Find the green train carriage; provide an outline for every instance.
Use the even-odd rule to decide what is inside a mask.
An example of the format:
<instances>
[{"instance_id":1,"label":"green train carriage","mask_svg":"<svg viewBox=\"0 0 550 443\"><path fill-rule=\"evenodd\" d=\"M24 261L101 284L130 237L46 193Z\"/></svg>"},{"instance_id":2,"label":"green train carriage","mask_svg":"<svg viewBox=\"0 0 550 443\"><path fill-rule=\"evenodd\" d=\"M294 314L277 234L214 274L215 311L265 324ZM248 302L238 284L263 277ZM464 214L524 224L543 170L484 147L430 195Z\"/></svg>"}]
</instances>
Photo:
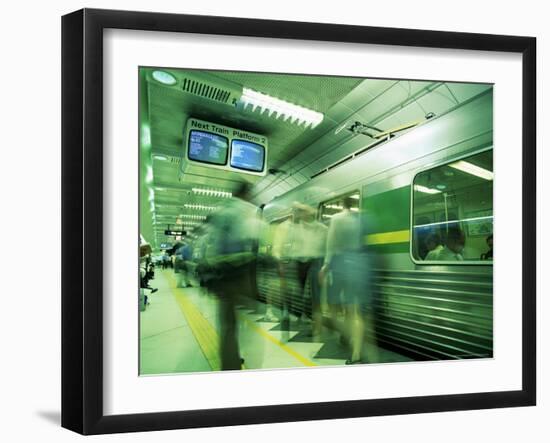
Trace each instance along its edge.
<instances>
[{"instance_id":1,"label":"green train carriage","mask_svg":"<svg viewBox=\"0 0 550 443\"><path fill-rule=\"evenodd\" d=\"M493 356L493 261L480 259L487 248L486 241L493 230L493 149L492 90L488 90L408 132L368 149L362 149L337 164L313 176L311 180L272 200L263 208L263 217L272 227L289 216L289 209L294 201L299 201L319 209L319 218L328 217L336 211L343 197L354 196L367 224L363 241L379 257L374 288L377 339L381 346L392 349L418 360L441 359L484 358ZM465 236L464 261L456 262L426 260L422 253L423 235L428 231L444 234L450 226L459 226ZM260 299L281 305L282 299L274 267L259 267L257 277ZM307 297L294 300L309 310ZM268 239L262 248L269 251Z\"/></svg>"}]
</instances>

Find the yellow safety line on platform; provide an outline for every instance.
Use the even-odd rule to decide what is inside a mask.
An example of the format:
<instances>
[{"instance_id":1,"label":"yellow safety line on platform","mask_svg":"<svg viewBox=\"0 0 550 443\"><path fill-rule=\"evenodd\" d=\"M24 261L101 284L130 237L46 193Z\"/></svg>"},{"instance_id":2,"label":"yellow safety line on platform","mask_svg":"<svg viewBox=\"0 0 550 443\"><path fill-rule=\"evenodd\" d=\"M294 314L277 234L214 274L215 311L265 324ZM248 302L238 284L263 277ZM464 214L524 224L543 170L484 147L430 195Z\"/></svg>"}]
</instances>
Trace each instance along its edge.
<instances>
[{"instance_id":1,"label":"yellow safety line on platform","mask_svg":"<svg viewBox=\"0 0 550 443\"><path fill-rule=\"evenodd\" d=\"M410 230L403 230L401 231L397 231L381 233L371 234L366 236L366 243L370 245L377 244L403 243L410 241L409 240Z\"/></svg>"},{"instance_id":2,"label":"yellow safety line on platform","mask_svg":"<svg viewBox=\"0 0 550 443\"><path fill-rule=\"evenodd\" d=\"M250 327L256 332L262 336L269 341L273 343L281 348L286 352L306 366L317 366L315 363L304 357L300 354L271 335L263 329L250 320L246 318L244 320L247 324Z\"/></svg>"},{"instance_id":3,"label":"yellow safety line on platform","mask_svg":"<svg viewBox=\"0 0 550 443\"><path fill-rule=\"evenodd\" d=\"M208 363L213 371L217 371L221 370L221 364L219 356L219 337L216 331L209 321L205 318L197 307L190 301L188 297L182 289L177 287L176 282L173 276L169 274L168 279L176 300L190 327L192 332L196 339Z\"/></svg>"},{"instance_id":4,"label":"yellow safety line on platform","mask_svg":"<svg viewBox=\"0 0 550 443\"><path fill-rule=\"evenodd\" d=\"M219 337L215 329L194 304L189 299L184 290L177 287L176 281L173 275L168 274L169 283L177 302L189 325L204 355L213 371L221 370L221 363L219 357ZM306 366L317 366L316 364L300 354L274 337L247 318L243 320L257 333L267 340L278 346L290 355ZM247 369L244 365L242 369Z\"/></svg>"}]
</instances>

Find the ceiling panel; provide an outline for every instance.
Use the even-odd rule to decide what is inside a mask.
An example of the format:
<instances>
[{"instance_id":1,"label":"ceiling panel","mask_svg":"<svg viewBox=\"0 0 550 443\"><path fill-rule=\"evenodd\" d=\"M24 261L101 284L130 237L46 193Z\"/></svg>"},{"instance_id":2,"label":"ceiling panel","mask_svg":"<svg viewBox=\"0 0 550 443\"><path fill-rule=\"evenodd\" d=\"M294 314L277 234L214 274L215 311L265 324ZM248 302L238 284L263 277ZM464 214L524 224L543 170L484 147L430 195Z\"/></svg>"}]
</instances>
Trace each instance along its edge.
<instances>
[{"instance_id":1,"label":"ceiling panel","mask_svg":"<svg viewBox=\"0 0 550 443\"><path fill-rule=\"evenodd\" d=\"M275 170L257 182L254 191L256 203L264 203L310 179L312 175L369 144L375 140L365 135L352 134L347 128L355 121L376 126L385 130L423 119L428 111L440 115L457 104L482 92L490 86L422 81L399 81L392 79L367 79L339 77L211 71L205 74L200 71L193 71L193 76L209 81L230 82L236 91L245 87L321 112L325 115L324 121L312 130L249 110L240 110L231 105L219 103L150 81L143 90L146 95L148 121L144 122L150 129L153 181L142 186L154 188L154 218L157 222L154 228L157 242L169 240L164 237L164 226L175 222L176 216L184 212L188 214L205 214L197 209L185 208L185 204L217 205L221 199L192 193L192 188L200 187L230 190L236 182L227 180L226 173L213 169L202 176L180 173L180 160L184 152L184 128L188 118L193 117L266 135L269 139L269 151L266 168ZM186 71L180 70L177 75L184 75ZM164 156L164 160L154 156Z\"/></svg>"}]
</instances>

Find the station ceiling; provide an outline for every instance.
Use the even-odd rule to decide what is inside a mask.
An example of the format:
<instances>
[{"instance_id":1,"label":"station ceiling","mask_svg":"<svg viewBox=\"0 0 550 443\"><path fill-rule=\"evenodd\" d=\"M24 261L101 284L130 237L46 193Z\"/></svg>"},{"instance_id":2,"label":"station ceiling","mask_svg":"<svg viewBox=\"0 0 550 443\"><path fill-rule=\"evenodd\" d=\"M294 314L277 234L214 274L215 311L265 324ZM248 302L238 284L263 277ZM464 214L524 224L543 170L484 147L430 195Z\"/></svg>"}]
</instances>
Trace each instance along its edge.
<instances>
[{"instance_id":1,"label":"station ceiling","mask_svg":"<svg viewBox=\"0 0 550 443\"><path fill-rule=\"evenodd\" d=\"M215 207L223 196L192 192L195 188L232 192L231 182L224 180L223 171L213 169L199 181L189 175L181 174L180 163L184 155L184 130L187 119L191 117L265 135L270 140L266 169L272 171L254 183L254 199L257 204L267 203L274 198L309 180L312 176L350 154L375 141L372 137L347 130L356 121L385 131L414 122L423 121L429 113L439 115L487 89L491 85L439 82L255 73L164 69L179 80L188 74L205 83L223 85L235 91L241 91L243 87L322 113L324 120L313 129L248 109L240 110L231 104L223 103L156 82L150 75L156 68L142 68L140 72L140 121L141 131L140 172L140 229L143 236L156 247L174 240L164 235L165 229L183 215L186 230L193 231L211 207Z\"/></svg>"}]
</instances>

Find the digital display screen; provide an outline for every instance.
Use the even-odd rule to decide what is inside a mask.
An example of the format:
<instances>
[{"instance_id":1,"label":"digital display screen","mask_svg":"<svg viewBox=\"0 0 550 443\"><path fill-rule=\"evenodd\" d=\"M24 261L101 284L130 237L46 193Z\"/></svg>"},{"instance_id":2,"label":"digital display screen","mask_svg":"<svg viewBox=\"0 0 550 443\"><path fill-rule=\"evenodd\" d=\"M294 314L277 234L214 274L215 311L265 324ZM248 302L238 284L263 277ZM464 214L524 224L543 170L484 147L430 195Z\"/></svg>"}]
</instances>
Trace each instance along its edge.
<instances>
[{"instance_id":1,"label":"digital display screen","mask_svg":"<svg viewBox=\"0 0 550 443\"><path fill-rule=\"evenodd\" d=\"M259 172L263 171L264 167L265 151L264 146L252 142L241 140L232 140L230 165L235 168L252 171Z\"/></svg>"},{"instance_id":2,"label":"digital display screen","mask_svg":"<svg viewBox=\"0 0 550 443\"><path fill-rule=\"evenodd\" d=\"M225 165L227 161L229 143L227 138L222 136L207 132L195 130L191 130L189 134L188 158L195 161L219 165Z\"/></svg>"}]
</instances>

